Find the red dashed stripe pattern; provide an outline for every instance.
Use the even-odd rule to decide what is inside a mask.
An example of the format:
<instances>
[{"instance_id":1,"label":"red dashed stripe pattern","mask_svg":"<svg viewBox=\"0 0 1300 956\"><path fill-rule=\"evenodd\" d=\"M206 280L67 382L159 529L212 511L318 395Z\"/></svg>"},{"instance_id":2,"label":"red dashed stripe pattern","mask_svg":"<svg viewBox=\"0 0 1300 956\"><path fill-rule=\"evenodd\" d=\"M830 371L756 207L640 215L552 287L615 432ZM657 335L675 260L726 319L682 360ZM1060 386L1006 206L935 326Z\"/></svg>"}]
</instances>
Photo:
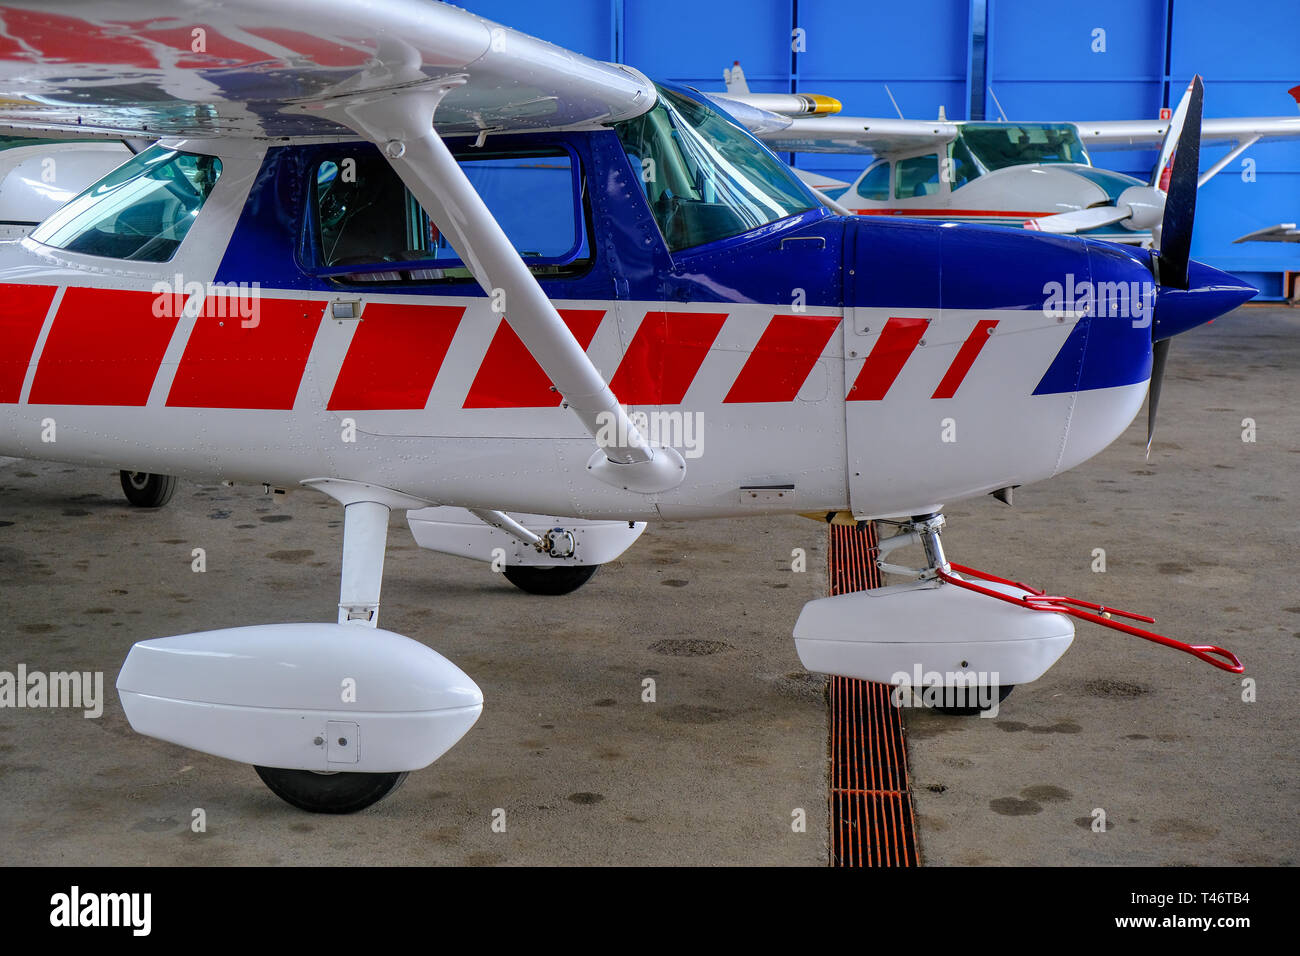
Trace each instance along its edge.
<instances>
[{"instance_id":1,"label":"red dashed stripe pattern","mask_svg":"<svg viewBox=\"0 0 1300 956\"><path fill-rule=\"evenodd\" d=\"M166 400L169 407L292 410L326 312L324 301L259 298L254 318L229 313L227 300L209 296L189 335ZM68 287L52 322L31 387L30 404L141 406L147 401L179 319L157 315L157 296L148 292ZM373 302L367 305L348 346L326 407L332 410L424 410L465 316L465 306ZM727 312L650 311L645 315L612 376L611 389L627 405L674 405L683 403L728 318ZM774 314L722 399L725 404L792 403L840 326L840 316ZM554 408L563 400L504 317L479 363L461 406L465 409ZM0 403L16 403L56 287L24 286L13 298L14 305L0 323ZM922 340L930 320L920 317L889 317L848 392L847 401L884 400ZM999 322L981 319L959 349L931 397L937 400L954 397ZM561 309L561 317L582 348L589 348L608 312L604 309Z\"/></svg>"}]
</instances>

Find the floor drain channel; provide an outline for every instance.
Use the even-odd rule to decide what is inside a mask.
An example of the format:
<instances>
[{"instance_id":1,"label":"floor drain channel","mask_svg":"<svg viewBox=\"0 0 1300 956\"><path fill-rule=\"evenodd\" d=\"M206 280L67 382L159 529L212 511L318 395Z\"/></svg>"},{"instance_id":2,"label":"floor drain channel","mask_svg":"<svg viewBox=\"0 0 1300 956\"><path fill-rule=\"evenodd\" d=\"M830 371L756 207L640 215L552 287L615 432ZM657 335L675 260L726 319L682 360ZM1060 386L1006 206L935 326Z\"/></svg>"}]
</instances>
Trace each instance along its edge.
<instances>
[{"instance_id":1,"label":"floor drain channel","mask_svg":"<svg viewBox=\"0 0 1300 956\"><path fill-rule=\"evenodd\" d=\"M900 710L890 702L890 685L832 676L830 684L830 788L831 866L915 866L920 864L915 837L915 825ZM830 524L829 529L829 588L831 596L882 585L874 560L875 526L866 521L857 526Z\"/></svg>"}]
</instances>

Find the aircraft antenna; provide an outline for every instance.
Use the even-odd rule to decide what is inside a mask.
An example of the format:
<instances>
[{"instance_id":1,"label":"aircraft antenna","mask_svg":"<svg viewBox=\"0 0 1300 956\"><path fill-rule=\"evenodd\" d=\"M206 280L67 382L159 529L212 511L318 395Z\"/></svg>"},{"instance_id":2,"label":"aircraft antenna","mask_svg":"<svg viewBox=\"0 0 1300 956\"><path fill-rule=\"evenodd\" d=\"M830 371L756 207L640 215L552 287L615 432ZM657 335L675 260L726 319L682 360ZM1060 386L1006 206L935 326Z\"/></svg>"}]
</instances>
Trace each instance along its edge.
<instances>
[{"instance_id":1,"label":"aircraft antenna","mask_svg":"<svg viewBox=\"0 0 1300 956\"><path fill-rule=\"evenodd\" d=\"M899 107L894 96L891 91L888 84L884 84L884 87L900 119L905 119L903 113Z\"/></svg>"},{"instance_id":2,"label":"aircraft antenna","mask_svg":"<svg viewBox=\"0 0 1300 956\"><path fill-rule=\"evenodd\" d=\"M1002 121L1007 122L1008 118L991 86L989 86L988 91L998 109Z\"/></svg>"}]
</instances>

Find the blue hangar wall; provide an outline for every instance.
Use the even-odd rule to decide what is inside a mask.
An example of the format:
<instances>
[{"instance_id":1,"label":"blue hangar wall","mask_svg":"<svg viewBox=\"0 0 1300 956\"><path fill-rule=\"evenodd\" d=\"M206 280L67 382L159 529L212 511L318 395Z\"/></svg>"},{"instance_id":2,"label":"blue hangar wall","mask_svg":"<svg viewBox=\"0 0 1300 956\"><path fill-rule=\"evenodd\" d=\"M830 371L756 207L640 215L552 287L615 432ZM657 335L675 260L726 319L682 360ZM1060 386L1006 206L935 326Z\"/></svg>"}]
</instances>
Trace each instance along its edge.
<instances>
[{"instance_id":1,"label":"blue hangar wall","mask_svg":"<svg viewBox=\"0 0 1300 956\"><path fill-rule=\"evenodd\" d=\"M933 118L942 104L949 119L997 119L1000 109L1011 119L1074 120L1157 117L1161 107L1175 104L1195 71L1206 79L1205 116L1295 115L1297 106L1287 91L1300 83L1300 4L1295 0L1073 0L751 0L461 0L459 6L595 58L632 64L654 78L682 82L706 90L721 90L723 68L739 59L755 92L804 91L835 95L853 115L895 116L886 83L906 118ZM1300 142L1257 143L1200 190L1193 254L1199 259L1242 276L1261 288L1263 298L1281 298L1285 272L1300 272L1300 243L1232 243L1233 238L1266 226L1300 220ZM851 180L865 165L856 157L806 154L793 157L798 167ZM1093 162L1146 179L1155 160L1155 152L1097 152ZM1205 146L1202 170L1227 152L1228 146ZM794 30L801 30L802 50L792 50ZM1094 51L1099 31L1104 31L1104 51Z\"/></svg>"}]
</instances>

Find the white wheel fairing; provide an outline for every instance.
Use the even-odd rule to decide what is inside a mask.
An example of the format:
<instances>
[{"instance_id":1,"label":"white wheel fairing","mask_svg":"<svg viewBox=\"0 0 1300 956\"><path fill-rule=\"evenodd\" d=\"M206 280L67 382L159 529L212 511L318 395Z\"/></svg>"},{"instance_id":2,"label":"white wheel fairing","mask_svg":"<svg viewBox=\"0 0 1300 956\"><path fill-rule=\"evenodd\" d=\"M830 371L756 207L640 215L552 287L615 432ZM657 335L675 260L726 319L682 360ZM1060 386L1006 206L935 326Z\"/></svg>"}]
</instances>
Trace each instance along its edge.
<instances>
[{"instance_id":1,"label":"white wheel fairing","mask_svg":"<svg viewBox=\"0 0 1300 956\"><path fill-rule=\"evenodd\" d=\"M323 771L392 772L422 769L451 748L476 721L484 705L481 690L460 669L432 649L395 633L351 624L277 624L215 630L139 642L131 649L116 684L128 721L137 732L228 759L275 768ZM338 746L330 726L345 726L350 745Z\"/></svg>"},{"instance_id":2,"label":"white wheel fairing","mask_svg":"<svg viewBox=\"0 0 1300 956\"><path fill-rule=\"evenodd\" d=\"M793 631L800 660L811 671L888 683L907 683L920 690L931 674L941 685L952 686L965 675L983 677L978 683L1005 685L1036 681L1069 647L1075 634L1071 619L1058 613L1030 610L947 584L913 583L843 594L806 603ZM1026 593L1010 586L991 584L990 588L1018 597Z\"/></svg>"}]
</instances>

